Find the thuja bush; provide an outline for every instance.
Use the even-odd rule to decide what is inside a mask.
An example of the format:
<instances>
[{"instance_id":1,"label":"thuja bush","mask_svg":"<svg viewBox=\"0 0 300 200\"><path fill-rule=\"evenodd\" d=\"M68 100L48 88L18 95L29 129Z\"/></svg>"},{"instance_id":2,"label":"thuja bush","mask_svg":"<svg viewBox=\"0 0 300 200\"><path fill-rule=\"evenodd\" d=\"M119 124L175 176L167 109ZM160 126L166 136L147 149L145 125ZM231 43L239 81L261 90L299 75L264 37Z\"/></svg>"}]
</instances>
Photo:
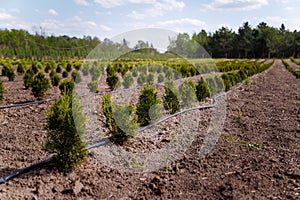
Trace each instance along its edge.
<instances>
[{"instance_id":1,"label":"thuja bush","mask_svg":"<svg viewBox=\"0 0 300 200\"><path fill-rule=\"evenodd\" d=\"M155 87L149 86L145 86L142 90L140 94L136 110L136 113L138 117L138 123L139 123L143 126L147 125L160 119L162 115L162 108L161 103L158 98L157 93L154 88Z\"/></svg>"},{"instance_id":2,"label":"thuja bush","mask_svg":"<svg viewBox=\"0 0 300 200\"><path fill-rule=\"evenodd\" d=\"M154 74L153 73L149 73L147 77L147 83L149 84L153 84L154 82Z\"/></svg>"},{"instance_id":3,"label":"thuja bush","mask_svg":"<svg viewBox=\"0 0 300 200\"><path fill-rule=\"evenodd\" d=\"M1 104L4 100L4 85L2 80L0 80L0 102Z\"/></svg>"},{"instance_id":4,"label":"thuja bush","mask_svg":"<svg viewBox=\"0 0 300 200\"><path fill-rule=\"evenodd\" d=\"M119 77L115 74L111 74L113 75L109 75L106 79L106 82L112 91L113 90L117 87L117 85L118 81L119 83Z\"/></svg>"},{"instance_id":5,"label":"thuja bush","mask_svg":"<svg viewBox=\"0 0 300 200\"><path fill-rule=\"evenodd\" d=\"M83 63L82 72L84 76L87 76L89 73L89 67L88 63Z\"/></svg>"},{"instance_id":6,"label":"thuja bush","mask_svg":"<svg viewBox=\"0 0 300 200\"><path fill-rule=\"evenodd\" d=\"M72 98L73 95L63 94L63 96L56 100L50 110L47 117L47 123L46 127L47 131L47 138L46 143L44 149L51 153L55 154L53 157L52 163L60 170L65 171L70 169L77 165L81 164L84 161L88 154L87 150L85 150L85 146L82 141L82 137L84 133L86 120L83 114L82 109L81 103L79 99Z\"/></svg>"},{"instance_id":7,"label":"thuja bush","mask_svg":"<svg viewBox=\"0 0 300 200\"><path fill-rule=\"evenodd\" d=\"M75 72L72 72L71 77L72 75L72 79L76 82L74 83L80 83L82 80L81 74L77 71L73 71Z\"/></svg>"},{"instance_id":8,"label":"thuja bush","mask_svg":"<svg viewBox=\"0 0 300 200\"><path fill-rule=\"evenodd\" d=\"M95 93L99 92L98 89L98 80L94 80L88 83L88 87L90 91L90 92Z\"/></svg>"},{"instance_id":9,"label":"thuja bush","mask_svg":"<svg viewBox=\"0 0 300 200\"><path fill-rule=\"evenodd\" d=\"M133 67L131 71L133 76L133 77L137 77L138 76L138 72L137 67Z\"/></svg>"},{"instance_id":10,"label":"thuja bush","mask_svg":"<svg viewBox=\"0 0 300 200\"><path fill-rule=\"evenodd\" d=\"M205 80L203 77L201 77L196 86L196 94L198 101L202 101L206 98L210 97L210 92Z\"/></svg>"},{"instance_id":11,"label":"thuja bush","mask_svg":"<svg viewBox=\"0 0 300 200\"><path fill-rule=\"evenodd\" d=\"M49 89L50 85L50 83L48 79L47 79L43 73L39 72L33 79L31 87L32 87L32 92L34 96L38 99L40 99L44 97L45 92Z\"/></svg>"},{"instance_id":12,"label":"thuja bush","mask_svg":"<svg viewBox=\"0 0 300 200\"><path fill-rule=\"evenodd\" d=\"M12 67L11 63L7 63L3 65L2 72L2 76L7 76L9 80L9 81L13 81L15 77L13 65Z\"/></svg>"},{"instance_id":13,"label":"thuja bush","mask_svg":"<svg viewBox=\"0 0 300 200\"><path fill-rule=\"evenodd\" d=\"M23 83L25 87L25 89L29 89L31 86L33 81L34 75L34 73L31 68L27 70L26 70L25 74L23 76Z\"/></svg>"},{"instance_id":14,"label":"thuja bush","mask_svg":"<svg viewBox=\"0 0 300 200\"><path fill-rule=\"evenodd\" d=\"M123 84L124 88L129 88L133 85L134 81L133 76L132 78L131 74L128 73L124 75L123 78Z\"/></svg>"},{"instance_id":15,"label":"thuja bush","mask_svg":"<svg viewBox=\"0 0 300 200\"><path fill-rule=\"evenodd\" d=\"M158 77L158 83L160 83L164 82L164 75L163 74L159 74Z\"/></svg>"},{"instance_id":16,"label":"thuja bush","mask_svg":"<svg viewBox=\"0 0 300 200\"><path fill-rule=\"evenodd\" d=\"M147 79L147 76L144 74L140 74L138 78L137 77L137 81L138 85L142 85L146 83Z\"/></svg>"},{"instance_id":17,"label":"thuja bush","mask_svg":"<svg viewBox=\"0 0 300 200\"><path fill-rule=\"evenodd\" d=\"M17 71L19 74L23 74L25 71L24 63L20 62L18 64Z\"/></svg>"},{"instance_id":18,"label":"thuja bush","mask_svg":"<svg viewBox=\"0 0 300 200\"><path fill-rule=\"evenodd\" d=\"M90 69L90 73L92 77L92 79L93 81L99 79L100 75L103 73L103 69L99 64L95 63L94 63Z\"/></svg>"},{"instance_id":19,"label":"thuja bush","mask_svg":"<svg viewBox=\"0 0 300 200\"><path fill-rule=\"evenodd\" d=\"M69 72L72 70L72 64L70 63L69 62L66 66L66 71Z\"/></svg>"},{"instance_id":20,"label":"thuja bush","mask_svg":"<svg viewBox=\"0 0 300 200\"><path fill-rule=\"evenodd\" d=\"M137 134L137 130L138 126L137 123L137 119L136 117L132 117L132 115L134 111L134 107L131 105L126 105L122 106L115 103L111 103L111 95L109 94L105 94L102 98L102 111L104 114L106 118L106 126L109 130L111 137L112 141L116 143L123 143L127 141L127 140L136 136Z\"/></svg>"},{"instance_id":21,"label":"thuja bush","mask_svg":"<svg viewBox=\"0 0 300 200\"><path fill-rule=\"evenodd\" d=\"M206 80L206 82L208 86L210 93L211 96L214 96L217 92L218 89L216 88L218 87L216 81L215 83L215 79L214 78L210 76L211 77L207 77Z\"/></svg>"},{"instance_id":22,"label":"thuja bush","mask_svg":"<svg viewBox=\"0 0 300 200\"><path fill-rule=\"evenodd\" d=\"M60 81L60 79L59 75L55 72L53 72L52 74L51 72L50 78L52 86L58 86Z\"/></svg>"},{"instance_id":23,"label":"thuja bush","mask_svg":"<svg viewBox=\"0 0 300 200\"><path fill-rule=\"evenodd\" d=\"M62 76L63 78L67 78L68 76L68 72L67 71L63 71Z\"/></svg>"},{"instance_id":24,"label":"thuja bush","mask_svg":"<svg viewBox=\"0 0 300 200\"><path fill-rule=\"evenodd\" d=\"M75 84L73 80L64 80L64 81L60 83L59 88L61 92L61 94L72 94L75 86Z\"/></svg>"},{"instance_id":25,"label":"thuja bush","mask_svg":"<svg viewBox=\"0 0 300 200\"><path fill-rule=\"evenodd\" d=\"M180 107L179 96L178 90L177 90L173 81L166 83L166 85L164 87L165 91L165 95L163 97L163 105L165 109L165 110L169 111L170 114L173 114L179 111L180 111Z\"/></svg>"},{"instance_id":26,"label":"thuja bush","mask_svg":"<svg viewBox=\"0 0 300 200\"><path fill-rule=\"evenodd\" d=\"M56 68L56 72L59 73L61 73L62 69L61 65L59 64Z\"/></svg>"},{"instance_id":27,"label":"thuja bush","mask_svg":"<svg viewBox=\"0 0 300 200\"><path fill-rule=\"evenodd\" d=\"M51 63L47 62L46 64L46 68L45 66L44 71L45 73L49 73L49 72L51 69Z\"/></svg>"},{"instance_id":28,"label":"thuja bush","mask_svg":"<svg viewBox=\"0 0 300 200\"><path fill-rule=\"evenodd\" d=\"M185 80L179 87L179 91L181 99L181 104L184 106L189 106L193 104L196 100L196 88L194 84L191 80Z\"/></svg>"}]
</instances>

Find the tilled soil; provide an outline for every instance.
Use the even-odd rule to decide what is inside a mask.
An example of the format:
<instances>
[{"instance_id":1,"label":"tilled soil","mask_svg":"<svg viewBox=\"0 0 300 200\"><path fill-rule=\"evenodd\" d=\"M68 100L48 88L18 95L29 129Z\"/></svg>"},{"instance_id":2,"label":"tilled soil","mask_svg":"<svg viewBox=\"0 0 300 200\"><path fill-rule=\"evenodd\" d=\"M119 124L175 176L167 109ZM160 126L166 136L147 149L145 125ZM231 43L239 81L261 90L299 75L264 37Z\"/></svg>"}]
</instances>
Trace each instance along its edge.
<instances>
[{"instance_id":1,"label":"tilled soil","mask_svg":"<svg viewBox=\"0 0 300 200\"><path fill-rule=\"evenodd\" d=\"M154 172L140 173L123 172L101 164L101 159L90 158L81 166L71 172L62 173L47 166L30 172L0 185L0 199L300 199L300 193L300 99L300 81L287 71L280 60L276 60L273 66L266 71L250 79L251 83L227 95L227 116L223 131L219 132L220 138L212 150L206 157L201 158L199 154L208 125L208 120L204 120L199 128L199 132L190 147L179 159L162 169ZM48 104L0 110L1 127L0 132L1 143L0 150L0 176L4 175L11 171L51 156L40 149L45 141L45 116L44 111L48 108ZM159 143L155 140L155 145L165 145Z\"/></svg>"}]
</instances>

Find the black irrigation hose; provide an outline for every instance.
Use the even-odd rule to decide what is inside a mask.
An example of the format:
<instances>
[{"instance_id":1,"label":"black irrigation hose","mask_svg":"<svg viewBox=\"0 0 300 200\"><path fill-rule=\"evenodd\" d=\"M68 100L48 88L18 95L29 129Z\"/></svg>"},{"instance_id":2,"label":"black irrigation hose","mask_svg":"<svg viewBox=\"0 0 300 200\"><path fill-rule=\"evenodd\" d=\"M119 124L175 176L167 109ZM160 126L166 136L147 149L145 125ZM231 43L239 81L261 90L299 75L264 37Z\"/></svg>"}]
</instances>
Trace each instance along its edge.
<instances>
[{"instance_id":1,"label":"black irrigation hose","mask_svg":"<svg viewBox=\"0 0 300 200\"><path fill-rule=\"evenodd\" d=\"M40 104L43 103L51 101L53 101L57 98L51 98L49 99L48 99L37 101L22 103L11 104L0 106L0 110L1 109L16 107L30 105Z\"/></svg>"}]
</instances>

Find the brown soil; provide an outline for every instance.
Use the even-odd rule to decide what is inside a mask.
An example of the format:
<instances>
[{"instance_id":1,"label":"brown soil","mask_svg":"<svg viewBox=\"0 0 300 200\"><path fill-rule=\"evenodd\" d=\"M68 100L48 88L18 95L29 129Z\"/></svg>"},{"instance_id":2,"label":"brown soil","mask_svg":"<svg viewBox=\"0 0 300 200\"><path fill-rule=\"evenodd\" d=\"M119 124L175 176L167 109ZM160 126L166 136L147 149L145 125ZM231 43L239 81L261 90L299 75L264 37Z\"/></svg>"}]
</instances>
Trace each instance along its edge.
<instances>
[{"instance_id":1,"label":"brown soil","mask_svg":"<svg viewBox=\"0 0 300 200\"><path fill-rule=\"evenodd\" d=\"M132 174L115 170L101 164L100 160L91 157L80 167L71 172L62 173L48 167L35 170L0 185L0 199L141 199L300 199L300 193L300 96L300 81L288 72L278 59L270 69L250 79L252 84L243 87L227 96L227 116L223 131L215 147L206 157L200 158L198 153L203 142L202 134L205 129L205 123L191 146L182 157L167 167L155 172ZM13 170L26 166L50 156L40 149L45 140L45 110L49 107L49 103L38 105L0 110L0 121L1 125L0 134L1 143L0 150L0 176L4 175ZM165 145L156 140L153 145ZM16 96L12 98L11 102L18 101ZM147 145L142 141L139 145Z\"/></svg>"}]
</instances>

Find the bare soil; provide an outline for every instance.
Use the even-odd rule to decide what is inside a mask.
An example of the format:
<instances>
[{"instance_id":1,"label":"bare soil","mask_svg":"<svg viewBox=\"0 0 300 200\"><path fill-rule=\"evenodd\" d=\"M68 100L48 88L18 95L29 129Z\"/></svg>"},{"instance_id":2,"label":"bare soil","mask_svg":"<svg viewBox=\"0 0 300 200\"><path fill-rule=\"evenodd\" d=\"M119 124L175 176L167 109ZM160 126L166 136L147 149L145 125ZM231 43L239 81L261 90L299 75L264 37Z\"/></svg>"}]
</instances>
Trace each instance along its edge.
<instances>
[{"instance_id":1,"label":"bare soil","mask_svg":"<svg viewBox=\"0 0 300 200\"><path fill-rule=\"evenodd\" d=\"M134 173L122 172L103 165L100 160L91 157L81 166L70 172L63 173L47 166L30 172L0 185L0 199L198 199L300 199L300 81L287 71L280 60L276 60L273 66L266 71L251 78L251 83L227 95L227 116L224 127L224 131L220 132L221 136L212 151L205 158L200 158L199 151L203 142L203 135L206 131L208 120L204 120L197 136L189 149L177 160L166 168L154 172L144 173ZM6 109L0 109L0 121L1 125L0 134L0 177L14 170L50 157L41 148L45 141L46 132L44 128L45 122L45 111L49 108L50 103ZM19 102L18 95L14 93L7 102ZM164 145L162 141L156 140L155 145ZM139 145L148 145L141 141Z\"/></svg>"}]
</instances>

